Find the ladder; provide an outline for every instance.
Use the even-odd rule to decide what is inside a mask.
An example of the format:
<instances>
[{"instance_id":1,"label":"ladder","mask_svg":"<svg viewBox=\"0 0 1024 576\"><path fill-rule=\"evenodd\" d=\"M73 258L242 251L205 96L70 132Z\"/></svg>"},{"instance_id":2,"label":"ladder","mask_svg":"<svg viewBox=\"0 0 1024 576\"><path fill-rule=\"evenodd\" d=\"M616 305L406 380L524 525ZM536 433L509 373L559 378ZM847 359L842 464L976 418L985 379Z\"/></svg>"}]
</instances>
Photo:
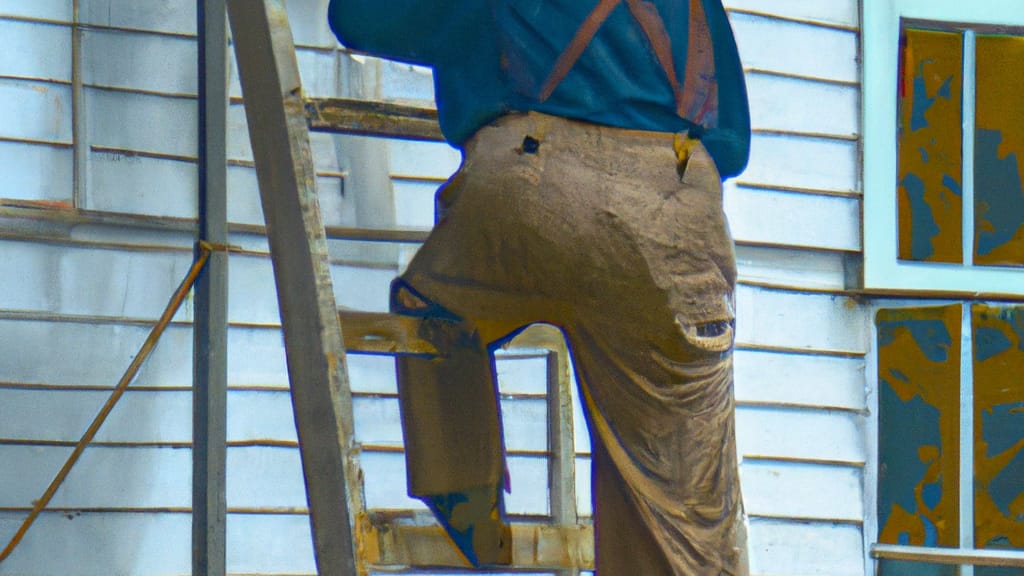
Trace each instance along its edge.
<instances>
[{"instance_id":1,"label":"ladder","mask_svg":"<svg viewBox=\"0 0 1024 576\"><path fill-rule=\"evenodd\" d=\"M354 441L352 400L345 361L345 350L393 354L437 352L428 343L416 338L416 319L385 314L338 311L330 274L325 230L319 214L315 175L309 137L310 130L436 141L442 141L435 110L384 103L337 99L308 99L303 96L293 41L283 0L228 0L227 6L279 300L294 413L298 432L318 572L325 576L367 575L371 569L466 567L439 526L417 519L371 515L364 507L357 445ZM525 331L514 344L551 350L556 385L549 392L549 421L563 424L549 428L551 523L516 523L512 525L514 569L550 570L568 576L593 567L593 531L577 521L573 479L573 451L568 352L558 330L541 328Z\"/></svg>"}]
</instances>

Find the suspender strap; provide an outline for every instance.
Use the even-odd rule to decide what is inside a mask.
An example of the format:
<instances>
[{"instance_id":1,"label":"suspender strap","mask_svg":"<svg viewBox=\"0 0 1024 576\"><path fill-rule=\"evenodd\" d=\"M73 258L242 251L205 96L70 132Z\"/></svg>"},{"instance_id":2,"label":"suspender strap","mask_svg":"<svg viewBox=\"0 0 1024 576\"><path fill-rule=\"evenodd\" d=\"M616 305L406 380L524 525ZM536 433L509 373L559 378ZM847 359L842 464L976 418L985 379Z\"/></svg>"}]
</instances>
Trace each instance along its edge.
<instances>
[{"instance_id":1,"label":"suspender strap","mask_svg":"<svg viewBox=\"0 0 1024 576\"><path fill-rule=\"evenodd\" d=\"M679 104L679 114L699 125L705 125L706 116L717 109L717 83L712 40L708 23L702 0L690 0L690 24L688 38L685 87L682 100Z\"/></svg>"},{"instance_id":2,"label":"suspender strap","mask_svg":"<svg viewBox=\"0 0 1024 576\"><path fill-rule=\"evenodd\" d=\"M625 0L631 14L639 24L649 42L673 92L677 115L702 125L705 116L715 108L717 98L713 48L708 24L701 0L690 0L688 45L685 87L680 85L674 64L671 42L664 23L655 5L648 0ZM568 45L559 57L541 89L537 99L542 102L548 98L568 74L605 20L623 0L601 0L587 16Z\"/></svg>"},{"instance_id":3,"label":"suspender strap","mask_svg":"<svg viewBox=\"0 0 1024 576\"><path fill-rule=\"evenodd\" d=\"M649 42L672 89L676 105L676 111L678 115L685 118L684 99L683 89L679 82L675 69L672 51L671 40L666 30L664 22L653 3L643 0L626 0L631 13L638 22ZM691 20L693 3L691 0ZM693 26L691 21L691 36L693 31Z\"/></svg>"},{"instance_id":4,"label":"suspender strap","mask_svg":"<svg viewBox=\"0 0 1024 576\"><path fill-rule=\"evenodd\" d=\"M558 58L555 65L544 84L538 97L539 101L545 101L562 81L574 65L597 31L613 10L620 4L622 0L599 0L598 4L591 12L580 26L569 44Z\"/></svg>"}]
</instances>

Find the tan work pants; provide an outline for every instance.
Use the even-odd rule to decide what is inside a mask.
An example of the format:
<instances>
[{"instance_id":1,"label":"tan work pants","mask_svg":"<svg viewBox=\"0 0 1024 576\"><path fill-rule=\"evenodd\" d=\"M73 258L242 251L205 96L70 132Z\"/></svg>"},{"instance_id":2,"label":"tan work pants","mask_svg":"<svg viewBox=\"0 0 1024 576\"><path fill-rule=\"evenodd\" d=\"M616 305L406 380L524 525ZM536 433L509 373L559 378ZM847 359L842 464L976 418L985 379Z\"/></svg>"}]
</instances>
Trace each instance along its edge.
<instances>
[{"instance_id":1,"label":"tan work pants","mask_svg":"<svg viewBox=\"0 0 1024 576\"><path fill-rule=\"evenodd\" d=\"M411 495L425 499L443 521L459 523L457 507L473 490L498 494L503 483L504 460L490 346L528 324L544 322L560 327L569 341L592 440L597 572L600 576L746 575L745 539L735 443L732 373L734 254L722 209L721 182L710 156L697 144L681 176L671 135L622 130L533 113L508 115L481 129L465 146L462 168L438 193L440 221L393 290L395 312L428 316L424 332L446 355L435 359L405 358L398 363ZM486 550L486 528L465 531L484 564L499 559Z\"/></svg>"}]
</instances>

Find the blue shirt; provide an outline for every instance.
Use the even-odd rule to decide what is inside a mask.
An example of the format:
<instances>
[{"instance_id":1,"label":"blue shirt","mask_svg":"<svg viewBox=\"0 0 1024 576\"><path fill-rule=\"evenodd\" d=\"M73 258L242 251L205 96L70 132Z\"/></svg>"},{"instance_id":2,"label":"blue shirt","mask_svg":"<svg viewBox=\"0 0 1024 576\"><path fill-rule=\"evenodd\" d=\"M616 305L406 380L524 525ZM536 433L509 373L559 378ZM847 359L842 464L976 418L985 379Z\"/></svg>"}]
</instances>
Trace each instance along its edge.
<instances>
[{"instance_id":1,"label":"blue shirt","mask_svg":"<svg viewBox=\"0 0 1024 576\"><path fill-rule=\"evenodd\" d=\"M458 147L482 126L509 111L533 111L622 128L676 133L701 126L697 131L724 178L740 173L747 163L750 144L750 121L743 75L732 32L720 0L692 0L702 7L713 55L713 95L699 118L690 118L680 109L678 92L674 91L664 60L660 60L647 32L624 0L608 14L566 74L547 98L540 95L555 65L599 0L330 0L329 24L345 46L384 57L433 67L440 126L449 142ZM689 57L691 0L647 0L639 3L655 10L667 35L678 84L692 90L686 82L686 68L694 61Z\"/></svg>"}]
</instances>

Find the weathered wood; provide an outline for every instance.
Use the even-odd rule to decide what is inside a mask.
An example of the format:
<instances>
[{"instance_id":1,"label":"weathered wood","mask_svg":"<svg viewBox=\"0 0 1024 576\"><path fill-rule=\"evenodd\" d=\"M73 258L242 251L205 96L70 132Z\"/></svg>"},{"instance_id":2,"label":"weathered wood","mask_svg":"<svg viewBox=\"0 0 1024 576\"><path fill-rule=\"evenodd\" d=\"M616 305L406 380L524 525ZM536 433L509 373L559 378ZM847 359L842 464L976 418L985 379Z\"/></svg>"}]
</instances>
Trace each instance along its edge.
<instances>
[{"instance_id":1,"label":"weathered wood","mask_svg":"<svg viewBox=\"0 0 1024 576\"><path fill-rule=\"evenodd\" d=\"M926 563L952 565L989 566L1012 567L1024 567L1024 552L1007 550L955 549L928 547L876 544L871 547L871 557L878 559L899 560Z\"/></svg>"},{"instance_id":2,"label":"weathered wood","mask_svg":"<svg viewBox=\"0 0 1024 576\"><path fill-rule=\"evenodd\" d=\"M571 526L577 524L578 520L575 484L576 479L575 460L571 370L568 346L562 340L559 347L548 354L549 373L548 378L548 449L550 454L549 473L549 494L552 520L556 526ZM579 568L567 568L557 571L558 576L579 576Z\"/></svg>"},{"instance_id":3,"label":"weathered wood","mask_svg":"<svg viewBox=\"0 0 1024 576\"><path fill-rule=\"evenodd\" d=\"M316 180L293 41L283 3L279 0L230 0L228 9L244 96L249 129L272 256L284 332L295 418L299 434L318 572L326 576L355 576L356 563L351 510L360 510L360 491L353 475L355 471L351 398L347 378L342 336L332 286L325 234L320 217L316 191Z\"/></svg>"},{"instance_id":4,"label":"weathered wood","mask_svg":"<svg viewBox=\"0 0 1024 576\"><path fill-rule=\"evenodd\" d=\"M307 100L305 108L311 130L327 132L432 141L444 141L443 136L438 125L436 109L416 107L385 102L335 98L312 98Z\"/></svg>"},{"instance_id":5,"label":"weathered wood","mask_svg":"<svg viewBox=\"0 0 1024 576\"><path fill-rule=\"evenodd\" d=\"M361 526L367 563L374 568L384 570L415 566L427 566L443 568L466 568L466 563L449 543L440 526L397 520L382 514L375 514L362 519ZM593 527L582 525L560 526L518 523L512 526L513 554L512 564L518 570L547 570L574 569L593 570Z\"/></svg>"},{"instance_id":6,"label":"weathered wood","mask_svg":"<svg viewBox=\"0 0 1024 576\"><path fill-rule=\"evenodd\" d=\"M366 353L389 354L437 355L438 351L430 342L418 337L417 333L421 318L391 314L340 310L338 316L341 323L345 328L344 337L345 350Z\"/></svg>"}]
</instances>

